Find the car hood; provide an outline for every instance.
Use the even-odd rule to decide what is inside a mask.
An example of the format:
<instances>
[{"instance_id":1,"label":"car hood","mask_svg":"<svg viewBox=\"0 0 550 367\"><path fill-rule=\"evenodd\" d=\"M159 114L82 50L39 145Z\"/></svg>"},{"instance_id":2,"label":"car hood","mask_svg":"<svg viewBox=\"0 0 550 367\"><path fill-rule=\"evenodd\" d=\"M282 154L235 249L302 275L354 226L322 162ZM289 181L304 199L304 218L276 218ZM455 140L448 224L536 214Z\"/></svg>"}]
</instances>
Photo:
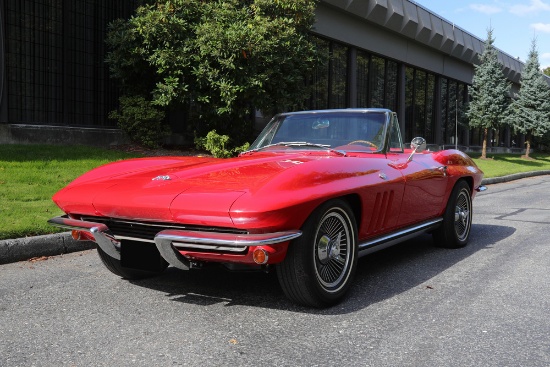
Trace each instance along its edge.
<instances>
[{"instance_id":1,"label":"car hood","mask_svg":"<svg viewBox=\"0 0 550 367\"><path fill-rule=\"evenodd\" d=\"M60 208L69 213L147 220L184 222L197 224L227 226L232 224L229 213L232 204L243 194L257 191L277 176L309 162L329 158L331 154L315 155L305 155L256 154L251 156L228 159L222 159L198 157L172 157L135 159L113 163L97 168L80 177L55 195L53 199Z\"/></svg>"}]
</instances>

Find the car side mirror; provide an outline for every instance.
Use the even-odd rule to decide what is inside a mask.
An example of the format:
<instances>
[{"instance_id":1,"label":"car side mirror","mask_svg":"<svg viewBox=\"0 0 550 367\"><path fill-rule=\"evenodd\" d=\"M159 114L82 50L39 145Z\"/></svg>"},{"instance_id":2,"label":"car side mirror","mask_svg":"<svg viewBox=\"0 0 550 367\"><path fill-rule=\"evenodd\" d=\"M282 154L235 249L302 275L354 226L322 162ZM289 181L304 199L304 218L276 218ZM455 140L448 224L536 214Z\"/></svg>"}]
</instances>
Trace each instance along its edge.
<instances>
[{"instance_id":1,"label":"car side mirror","mask_svg":"<svg viewBox=\"0 0 550 367\"><path fill-rule=\"evenodd\" d=\"M411 161L413 156L415 153L424 151L426 148L426 141L424 138L420 137L416 137L412 139L410 146L413 151L412 152L408 159L409 163Z\"/></svg>"}]
</instances>

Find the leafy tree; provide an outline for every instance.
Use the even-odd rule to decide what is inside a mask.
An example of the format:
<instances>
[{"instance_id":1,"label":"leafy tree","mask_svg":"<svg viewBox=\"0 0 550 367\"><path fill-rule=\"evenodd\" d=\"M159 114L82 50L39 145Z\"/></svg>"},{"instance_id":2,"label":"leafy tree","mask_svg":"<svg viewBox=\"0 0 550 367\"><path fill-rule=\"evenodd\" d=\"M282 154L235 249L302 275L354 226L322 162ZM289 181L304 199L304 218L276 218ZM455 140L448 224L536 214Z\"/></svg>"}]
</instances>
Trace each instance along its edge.
<instances>
[{"instance_id":1,"label":"leafy tree","mask_svg":"<svg viewBox=\"0 0 550 367\"><path fill-rule=\"evenodd\" d=\"M315 67L317 60L314 44L308 35L314 23L315 0L235 0L215 1L193 0L150 0L148 4L139 7L132 19L115 21L111 24L107 39L110 50L107 57L112 76L121 80L125 94L142 96L163 109L192 107L199 121L197 134L204 137L208 131L215 129L221 133L231 135L236 144L242 143L253 130L253 119L255 108L270 114L280 110L300 108L309 95L304 78Z\"/></svg>"},{"instance_id":2,"label":"leafy tree","mask_svg":"<svg viewBox=\"0 0 550 367\"><path fill-rule=\"evenodd\" d=\"M533 40L527 61L521 77L521 85L517 97L510 106L510 113L508 119L509 124L513 127L516 132L526 134L526 153L524 157L529 159L531 143L533 137L542 137L550 128L550 88L541 72L535 40Z\"/></svg>"},{"instance_id":3,"label":"leafy tree","mask_svg":"<svg viewBox=\"0 0 550 367\"><path fill-rule=\"evenodd\" d=\"M481 56L480 64L475 66L472 89L471 90L472 99L469 105L467 113L471 127L483 129L483 142L481 159L486 159L486 153L488 130L498 128L505 115L508 103L508 94L510 89L510 85L507 81L502 71L502 65L498 62L497 51L494 47L493 29L489 28L484 51Z\"/></svg>"},{"instance_id":4,"label":"leafy tree","mask_svg":"<svg viewBox=\"0 0 550 367\"><path fill-rule=\"evenodd\" d=\"M546 67L548 68L543 69L543 73L548 76L550 76L550 67Z\"/></svg>"}]
</instances>

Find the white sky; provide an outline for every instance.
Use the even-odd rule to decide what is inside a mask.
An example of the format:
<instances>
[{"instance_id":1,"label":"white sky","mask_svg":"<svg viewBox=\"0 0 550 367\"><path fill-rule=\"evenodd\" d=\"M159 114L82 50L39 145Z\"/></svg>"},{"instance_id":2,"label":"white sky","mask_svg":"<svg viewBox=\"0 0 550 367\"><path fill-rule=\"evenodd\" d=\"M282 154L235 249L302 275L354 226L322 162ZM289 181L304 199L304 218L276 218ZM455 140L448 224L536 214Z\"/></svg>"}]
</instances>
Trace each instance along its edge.
<instances>
[{"instance_id":1,"label":"white sky","mask_svg":"<svg viewBox=\"0 0 550 367\"><path fill-rule=\"evenodd\" d=\"M533 37L536 41L541 68L550 67L550 0L489 0L485 1L479 0L414 0L419 4L428 9L475 36L483 40L487 39L487 28L492 27L495 40L495 46L506 53L525 62L527 59Z\"/></svg>"}]
</instances>

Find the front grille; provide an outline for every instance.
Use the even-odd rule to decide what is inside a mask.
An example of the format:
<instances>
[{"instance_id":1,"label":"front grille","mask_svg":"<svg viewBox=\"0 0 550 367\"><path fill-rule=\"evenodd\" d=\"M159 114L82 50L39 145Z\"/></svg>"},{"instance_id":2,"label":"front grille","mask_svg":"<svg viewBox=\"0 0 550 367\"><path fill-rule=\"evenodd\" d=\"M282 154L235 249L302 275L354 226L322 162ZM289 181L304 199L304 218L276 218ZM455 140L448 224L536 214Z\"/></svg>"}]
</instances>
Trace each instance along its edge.
<instances>
[{"instance_id":1,"label":"front grille","mask_svg":"<svg viewBox=\"0 0 550 367\"><path fill-rule=\"evenodd\" d=\"M202 231L226 233L245 234L248 232L247 231L223 227L211 227L187 225L169 223L147 222L127 220L112 218L89 216L82 216L80 220L105 224L117 238L123 238L139 240L150 242L154 242L154 238L156 234L163 230L171 229L175 229L195 231Z\"/></svg>"}]
</instances>

